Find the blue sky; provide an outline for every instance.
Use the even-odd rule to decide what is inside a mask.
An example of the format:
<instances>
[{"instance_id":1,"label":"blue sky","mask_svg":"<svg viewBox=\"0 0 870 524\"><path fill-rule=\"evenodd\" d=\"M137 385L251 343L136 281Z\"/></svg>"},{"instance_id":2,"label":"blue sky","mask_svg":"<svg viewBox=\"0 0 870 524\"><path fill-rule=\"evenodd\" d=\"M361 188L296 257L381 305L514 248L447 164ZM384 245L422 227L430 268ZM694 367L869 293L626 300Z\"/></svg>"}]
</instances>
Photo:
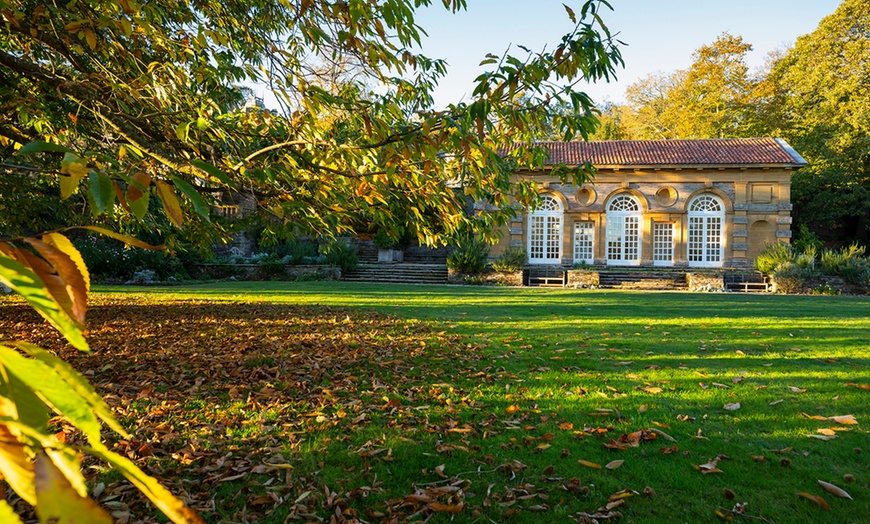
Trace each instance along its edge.
<instances>
[{"instance_id":1,"label":"blue sky","mask_svg":"<svg viewBox=\"0 0 870 524\"><path fill-rule=\"evenodd\" d=\"M622 48L626 67L618 72L618 82L588 86L586 90L596 102L610 101L621 102L627 85L656 71L668 72L689 67L695 50L725 32L740 36L754 47L747 60L751 68L760 67L769 52L793 43L798 36L814 31L821 19L835 11L840 0L611 0L614 11L604 10L602 16L612 32L628 45ZM573 28L562 4L567 4L579 14L582 0L468 0L468 10L453 15L441 7L441 0L433 0L433 6L418 13L417 20L430 36L423 41L423 53L428 56L447 59L450 72L436 91L436 104L440 106L468 97L473 89L473 79L483 71L478 65L488 51L500 56L509 45L522 45L539 51L546 43L551 50L562 36Z\"/></svg>"}]
</instances>

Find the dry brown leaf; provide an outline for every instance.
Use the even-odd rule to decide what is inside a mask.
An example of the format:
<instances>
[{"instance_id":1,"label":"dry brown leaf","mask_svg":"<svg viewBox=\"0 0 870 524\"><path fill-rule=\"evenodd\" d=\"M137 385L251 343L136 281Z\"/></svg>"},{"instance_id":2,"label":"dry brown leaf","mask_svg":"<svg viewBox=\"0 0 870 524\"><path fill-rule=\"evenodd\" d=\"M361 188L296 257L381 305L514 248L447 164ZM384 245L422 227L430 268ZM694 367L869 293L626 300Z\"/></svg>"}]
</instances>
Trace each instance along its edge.
<instances>
[{"instance_id":1,"label":"dry brown leaf","mask_svg":"<svg viewBox=\"0 0 870 524\"><path fill-rule=\"evenodd\" d=\"M822 497L813 495L805 492L800 492L796 494L814 502L824 509L828 510L832 509Z\"/></svg>"},{"instance_id":2,"label":"dry brown leaf","mask_svg":"<svg viewBox=\"0 0 870 524\"><path fill-rule=\"evenodd\" d=\"M808 390L793 386L789 386L789 388L792 392L799 393L804 393Z\"/></svg>"},{"instance_id":3,"label":"dry brown leaf","mask_svg":"<svg viewBox=\"0 0 870 524\"><path fill-rule=\"evenodd\" d=\"M777 405L783 402L783 399L778 399L778 400L770 402L769 405L772 406Z\"/></svg>"},{"instance_id":4,"label":"dry brown leaf","mask_svg":"<svg viewBox=\"0 0 870 524\"><path fill-rule=\"evenodd\" d=\"M808 434L807 437L825 441L836 439L838 437L835 435L830 435L812 434Z\"/></svg>"},{"instance_id":5,"label":"dry brown leaf","mask_svg":"<svg viewBox=\"0 0 870 524\"><path fill-rule=\"evenodd\" d=\"M834 495L838 497L845 498L853 500L852 496L848 493L842 489L830 483L818 479L818 482L825 490Z\"/></svg>"},{"instance_id":6,"label":"dry brown leaf","mask_svg":"<svg viewBox=\"0 0 870 524\"><path fill-rule=\"evenodd\" d=\"M729 411L733 411L737 410L741 408L741 403L737 402L739 403L726 403L723 407L724 409Z\"/></svg>"},{"instance_id":7,"label":"dry brown leaf","mask_svg":"<svg viewBox=\"0 0 870 524\"><path fill-rule=\"evenodd\" d=\"M613 470L619 468L624 462L625 461L621 459L617 459L610 462L605 465L604 467L609 470Z\"/></svg>"},{"instance_id":8,"label":"dry brown leaf","mask_svg":"<svg viewBox=\"0 0 870 524\"><path fill-rule=\"evenodd\" d=\"M671 454L675 453L680 450L679 449L677 445L672 445L674 446L660 448L659 451L663 454Z\"/></svg>"},{"instance_id":9,"label":"dry brown leaf","mask_svg":"<svg viewBox=\"0 0 870 524\"><path fill-rule=\"evenodd\" d=\"M435 512L460 513L465 508L465 503L461 502L458 504L444 504L437 502L430 502L427 507L431 510Z\"/></svg>"}]
</instances>

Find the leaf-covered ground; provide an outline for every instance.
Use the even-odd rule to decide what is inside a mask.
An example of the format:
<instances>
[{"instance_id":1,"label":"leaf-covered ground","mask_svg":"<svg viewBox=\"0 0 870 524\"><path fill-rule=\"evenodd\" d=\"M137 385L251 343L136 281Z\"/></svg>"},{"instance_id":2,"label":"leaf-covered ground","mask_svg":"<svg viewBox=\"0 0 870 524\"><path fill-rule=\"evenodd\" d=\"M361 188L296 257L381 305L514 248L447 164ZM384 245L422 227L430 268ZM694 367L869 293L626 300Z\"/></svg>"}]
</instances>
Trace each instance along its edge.
<instances>
[{"instance_id":1,"label":"leaf-covered ground","mask_svg":"<svg viewBox=\"0 0 870 524\"><path fill-rule=\"evenodd\" d=\"M107 438L212 522L400 521L537 522L543 519L570 522L714 522L723 518L749 522L862 522L870 512L866 422L870 414L870 375L867 368L870 301L840 297L740 297L711 295L590 293L535 290L424 288L329 285L239 284L226 287L94 295L88 316L93 354L78 354L66 347L28 308L12 299L0 300L0 339L26 339L57 351L93 382L135 437L129 441ZM124 480L90 460L85 462L96 498L122 521L154 521L155 513ZM819 479L846 491L854 500L840 498Z\"/></svg>"}]
</instances>

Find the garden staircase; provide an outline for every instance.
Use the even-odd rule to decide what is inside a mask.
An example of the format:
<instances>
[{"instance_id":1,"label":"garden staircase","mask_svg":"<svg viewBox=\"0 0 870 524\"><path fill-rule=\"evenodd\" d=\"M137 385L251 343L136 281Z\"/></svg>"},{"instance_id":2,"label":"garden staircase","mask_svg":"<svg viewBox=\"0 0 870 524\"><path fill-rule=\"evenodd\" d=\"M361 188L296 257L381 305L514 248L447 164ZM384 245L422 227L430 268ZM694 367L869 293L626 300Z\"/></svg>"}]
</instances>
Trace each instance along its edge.
<instances>
[{"instance_id":1,"label":"garden staircase","mask_svg":"<svg viewBox=\"0 0 870 524\"><path fill-rule=\"evenodd\" d=\"M384 264L361 264L354 270L342 272L341 280L346 281L395 283L410 284L447 284L447 267L442 264L392 263Z\"/></svg>"},{"instance_id":2,"label":"garden staircase","mask_svg":"<svg viewBox=\"0 0 870 524\"><path fill-rule=\"evenodd\" d=\"M625 270L604 270L599 272L599 287L607 289L653 290L688 291L686 272L681 270L635 270L627 269Z\"/></svg>"}]
</instances>

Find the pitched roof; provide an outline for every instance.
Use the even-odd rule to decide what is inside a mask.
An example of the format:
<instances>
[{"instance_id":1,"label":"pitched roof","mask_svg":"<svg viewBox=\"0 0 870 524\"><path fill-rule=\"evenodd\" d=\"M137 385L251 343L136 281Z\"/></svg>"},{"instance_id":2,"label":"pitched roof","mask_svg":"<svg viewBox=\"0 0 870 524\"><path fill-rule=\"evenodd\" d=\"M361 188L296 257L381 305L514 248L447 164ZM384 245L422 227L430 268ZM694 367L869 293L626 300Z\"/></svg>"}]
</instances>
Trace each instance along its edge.
<instances>
[{"instance_id":1,"label":"pitched roof","mask_svg":"<svg viewBox=\"0 0 870 524\"><path fill-rule=\"evenodd\" d=\"M587 142L550 142L540 143L549 149L550 157L548 164L581 164L588 161L597 167L706 166L710 165L743 167L775 165L779 166L802 167L808 163L782 139L764 138L743 139L652 140L595 141Z\"/></svg>"}]
</instances>

